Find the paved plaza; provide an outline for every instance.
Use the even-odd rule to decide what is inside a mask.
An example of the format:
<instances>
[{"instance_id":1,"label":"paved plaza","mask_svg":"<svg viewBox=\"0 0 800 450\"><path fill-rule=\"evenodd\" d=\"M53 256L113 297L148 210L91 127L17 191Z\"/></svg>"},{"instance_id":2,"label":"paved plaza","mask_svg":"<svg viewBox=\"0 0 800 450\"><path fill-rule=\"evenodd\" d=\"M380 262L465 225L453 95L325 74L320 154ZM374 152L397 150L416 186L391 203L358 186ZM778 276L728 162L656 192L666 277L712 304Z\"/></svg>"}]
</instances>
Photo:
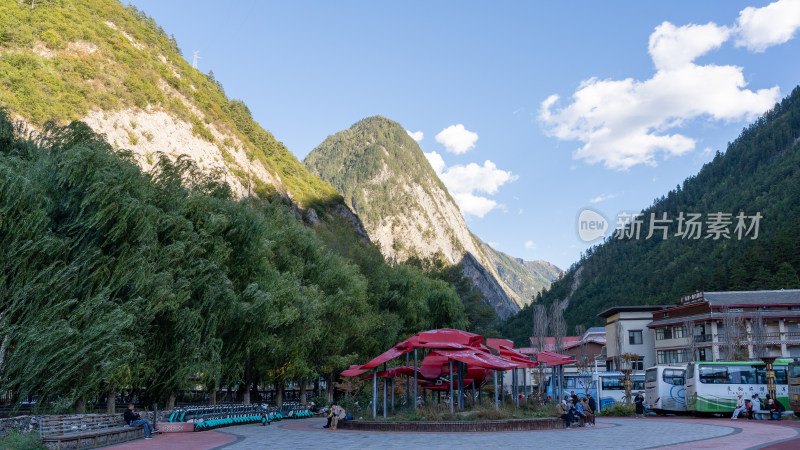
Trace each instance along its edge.
<instances>
[{"instance_id":1,"label":"paved plaza","mask_svg":"<svg viewBox=\"0 0 800 450\"><path fill-rule=\"evenodd\" d=\"M624 418L599 418L597 427L547 431L479 433L394 433L347 431L343 430L331 431L322 428L325 420L313 419L298 421L285 421L266 427L255 425L229 428L219 431L237 436L237 441L220 448L227 450L237 450L271 448L368 448L408 449L412 448L443 449L529 448L533 446L547 448L604 448L635 449L661 447L682 448L723 448L727 450L760 447L766 444L800 438L800 429L744 420L732 421L728 419L665 418L632 419Z\"/></svg>"},{"instance_id":2,"label":"paved plaza","mask_svg":"<svg viewBox=\"0 0 800 450\"><path fill-rule=\"evenodd\" d=\"M800 423L784 421L780 425L775 422L685 417L687 418L597 418L597 427L523 432L458 433L394 433L339 430L335 431L323 429L324 419L285 420L268 426L256 425L242 425L207 432L166 434L147 441L143 440L115 446L120 449L134 450L183 448L233 450L320 448L385 449L457 449L461 450L495 448L507 449L539 447L546 448L603 448L626 449L659 448L686 449L722 448L726 450L760 448L800 448Z\"/></svg>"}]
</instances>

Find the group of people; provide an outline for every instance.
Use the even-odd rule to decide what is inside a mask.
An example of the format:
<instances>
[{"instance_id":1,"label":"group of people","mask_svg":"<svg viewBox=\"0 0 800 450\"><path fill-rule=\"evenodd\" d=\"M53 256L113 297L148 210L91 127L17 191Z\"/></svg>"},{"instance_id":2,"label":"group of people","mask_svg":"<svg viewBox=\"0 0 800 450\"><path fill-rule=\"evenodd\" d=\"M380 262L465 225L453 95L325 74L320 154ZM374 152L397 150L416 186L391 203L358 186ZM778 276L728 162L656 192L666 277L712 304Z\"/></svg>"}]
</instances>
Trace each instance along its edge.
<instances>
[{"instance_id":1,"label":"group of people","mask_svg":"<svg viewBox=\"0 0 800 450\"><path fill-rule=\"evenodd\" d=\"M589 394L585 397L580 397L572 390L570 395L566 395L562 401L556 404L556 415L565 421L566 428L573 426L579 426L581 420L585 426L593 426L595 423L595 412L597 408L596 400Z\"/></svg>"},{"instance_id":2,"label":"group of people","mask_svg":"<svg viewBox=\"0 0 800 450\"><path fill-rule=\"evenodd\" d=\"M750 400L743 399L743 394L740 393L737 400L736 407L732 415L731 419L736 420L742 412L749 419L760 419L759 413L763 413L768 412L770 416L770 420L781 420L784 411L786 410L784 406L777 398L773 398L767 393L763 406L759 394L753 394Z\"/></svg>"}]
</instances>

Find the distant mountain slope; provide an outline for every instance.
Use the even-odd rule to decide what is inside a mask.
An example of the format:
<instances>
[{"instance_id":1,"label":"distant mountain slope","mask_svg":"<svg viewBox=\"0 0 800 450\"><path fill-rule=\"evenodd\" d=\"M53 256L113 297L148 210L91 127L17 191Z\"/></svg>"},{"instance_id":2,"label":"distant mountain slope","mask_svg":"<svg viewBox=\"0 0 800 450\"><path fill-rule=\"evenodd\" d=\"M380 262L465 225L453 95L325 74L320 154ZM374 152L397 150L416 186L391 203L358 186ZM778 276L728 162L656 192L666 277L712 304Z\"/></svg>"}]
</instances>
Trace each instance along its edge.
<instances>
[{"instance_id":1,"label":"distant mountain slope","mask_svg":"<svg viewBox=\"0 0 800 450\"><path fill-rule=\"evenodd\" d=\"M35 2L3 1L0 6L0 105L7 107L12 116L38 128L48 119L62 123L82 119L97 132L104 133L115 147L132 150L143 168L148 171L157 159L156 152L165 152L171 159L187 153L205 171L220 171L239 196L281 194L302 207L340 201L338 193L329 185L313 175L270 133L257 124L244 102L227 98L221 85L210 72L206 75L193 68L182 56L174 38L167 35L152 18L115 0L72 0Z\"/></svg>"},{"instance_id":2,"label":"distant mountain slope","mask_svg":"<svg viewBox=\"0 0 800 450\"><path fill-rule=\"evenodd\" d=\"M746 130L728 146L726 153L720 153L698 173L642 211L645 221L641 239L611 239L593 248L538 300L546 304L567 299L565 314L568 324L598 325L602 322L595 314L613 305L662 304L676 303L681 295L700 290L717 291L734 290L800 288L800 156L800 86ZM703 229L701 239L684 239L676 235L680 212L702 214ZM728 228L731 238L707 239L709 215L718 212L732 214ZM504 334L518 340L529 332L531 308L526 308L504 325ZM660 219L665 212L671 220L668 239L645 239L652 212ZM740 240L736 232L739 213L749 216L761 215L757 239L753 239L755 228ZM577 280L577 289L570 295L570 287ZM745 225L750 228L753 220L747 219Z\"/></svg>"},{"instance_id":3,"label":"distant mountain slope","mask_svg":"<svg viewBox=\"0 0 800 450\"><path fill-rule=\"evenodd\" d=\"M500 318L504 318L518 311L523 302L502 280L483 248L470 232L458 207L428 162L418 145L399 124L383 117L377 116L365 119L355 124L349 129L330 136L307 156L304 162L310 171L328 182L341 192L346 202L362 220L370 238L388 259L401 262L413 257L425 258L440 257L451 264L463 263L465 272L473 281L487 302L495 308Z\"/></svg>"},{"instance_id":4,"label":"distant mountain slope","mask_svg":"<svg viewBox=\"0 0 800 450\"><path fill-rule=\"evenodd\" d=\"M520 258L515 258L496 250L486 243L481 242L482 247L505 283L521 298L530 302L536 294L550 287L551 283L564 273L560 268L546 261L541 260L531 261L526 261Z\"/></svg>"}]
</instances>

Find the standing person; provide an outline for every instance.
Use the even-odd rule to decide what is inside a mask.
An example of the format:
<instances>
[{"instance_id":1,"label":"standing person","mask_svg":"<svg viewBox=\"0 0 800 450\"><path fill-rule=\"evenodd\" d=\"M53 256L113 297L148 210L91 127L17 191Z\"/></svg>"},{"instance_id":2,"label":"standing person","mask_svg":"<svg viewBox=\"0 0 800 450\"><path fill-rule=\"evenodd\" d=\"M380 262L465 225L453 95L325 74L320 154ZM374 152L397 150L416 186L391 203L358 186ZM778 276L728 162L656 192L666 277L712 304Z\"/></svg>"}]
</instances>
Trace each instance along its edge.
<instances>
[{"instance_id":1,"label":"standing person","mask_svg":"<svg viewBox=\"0 0 800 450\"><path fill-rule=\"evenodd\" d=\"M644 418L645 409L644 408L644 399L643 392L639 391L634 400L635 406L635 416Z\"/></svg>"},{"instance_id":2,"label":"standing person","mask_svg":"<svg viewBox=\"0 0 800 450\"><path fill-rule=\"evenodd\" d=\"M573 389L573 391L570 392L570 397L574 405L577 405L579 401L579 398L578 398Z\"/></svg>"},{"instance_id":3,"label":"standing person","mask_svg":"<svg viewBox=\"0 0 800 450\"><path fill-rule=\"evenodd\" d=\"M738 394L738 399L737 401L735 410L734 410L731 418L732 420L736 420L741 412L746 411L745 405L745 401L741 393Z\"/></svg>"},{"instance_id":4,"label":"standing person","mask_svg":"<svg viewBox=\"0 0 800 450\"><path fill-rule=\"evenodd\" d=\"M123 414L123 418L126 424L133 427L140 427L144 429L145 435L145 439L152 439L151 432L158 432L158 430L153 428L151 424L146 420L142 420L139 414L134 412L134 407L135 407L133 403L129 403L128 407Z\"/></svg>"},{"instance_id":5,"label":"standing person","mask_svg":"<svg viewBox=\"0 0 800 450\"><path fill-rule=\"evenodd\" d=\"M596 415L597 408L597 404L595 400L591 395L590 393L587 393L587 402L590 408L593 415Z\"/></svg>"}]
</instances>

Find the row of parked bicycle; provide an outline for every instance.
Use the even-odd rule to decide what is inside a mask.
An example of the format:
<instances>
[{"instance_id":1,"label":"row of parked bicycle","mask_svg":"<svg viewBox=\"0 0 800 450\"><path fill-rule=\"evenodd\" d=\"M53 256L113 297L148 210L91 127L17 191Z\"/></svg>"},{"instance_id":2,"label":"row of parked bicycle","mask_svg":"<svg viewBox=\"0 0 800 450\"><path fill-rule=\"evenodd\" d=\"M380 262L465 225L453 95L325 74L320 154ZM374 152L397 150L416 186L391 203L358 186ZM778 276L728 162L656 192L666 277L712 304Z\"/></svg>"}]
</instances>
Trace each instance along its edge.
<instances>
[{"instance_id":1,"label":"row of parked bicycle","mask_svg":"<svg viewBox=\"0 0 800 450\"><path fill-rule=\"evenodd\" d=\"M200 431L234 425L260 423L267 425L274 421L286 418L304 418L314 416L310 407L291 402L286 402L280 407L271 406L266 404L227 404L178 408L170 414L168 422L177 422L194 423L194 431Z\"/></svg>"}]
</instances>

